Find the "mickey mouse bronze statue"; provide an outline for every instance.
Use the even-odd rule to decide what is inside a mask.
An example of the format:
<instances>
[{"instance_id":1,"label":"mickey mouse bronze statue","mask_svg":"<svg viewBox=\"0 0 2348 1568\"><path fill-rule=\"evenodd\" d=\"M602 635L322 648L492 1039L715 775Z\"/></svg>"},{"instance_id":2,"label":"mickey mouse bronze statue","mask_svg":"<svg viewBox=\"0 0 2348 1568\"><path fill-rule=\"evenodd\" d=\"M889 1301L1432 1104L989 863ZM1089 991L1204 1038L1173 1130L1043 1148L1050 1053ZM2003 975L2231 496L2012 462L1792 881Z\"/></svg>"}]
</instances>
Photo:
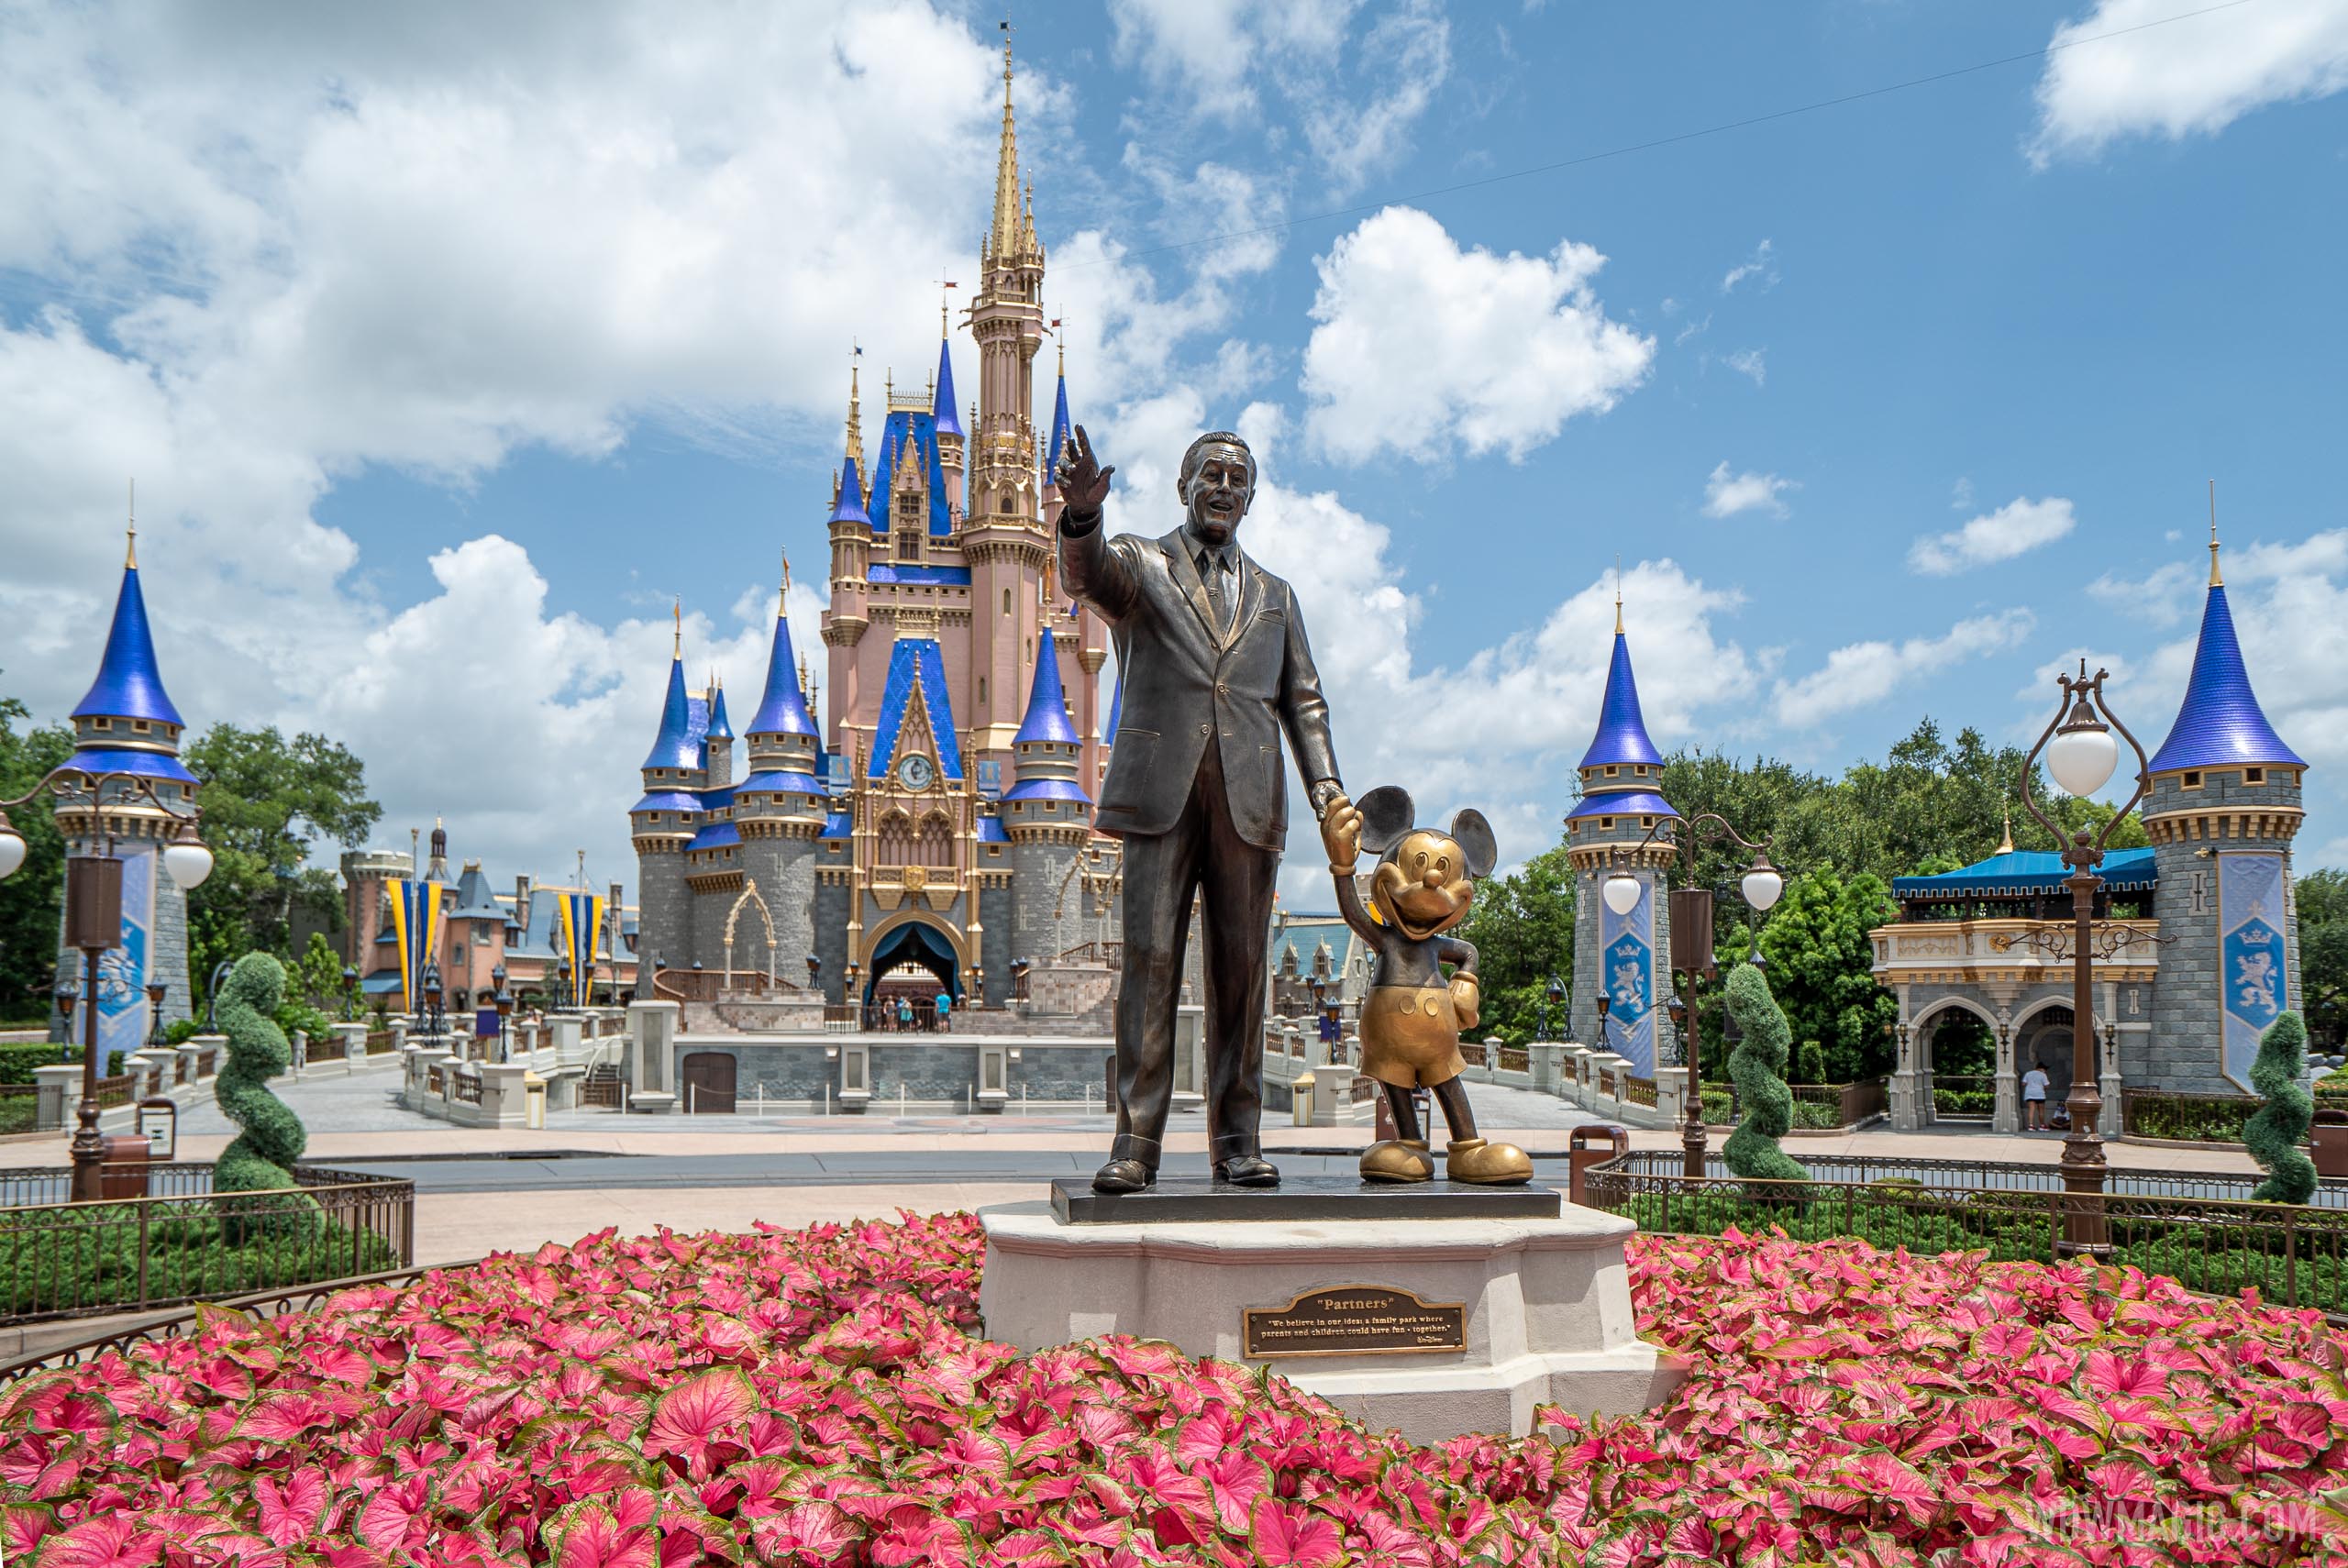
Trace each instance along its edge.
<instances>
[{"instance_id":1,"label":"mickey mouse bronze statue","mask_svg":"<svg viewBox=\"0 0 2348 1568\"><path fill-rule=\"evenodd\" d=\"M1530 1159L1522 1149L1479 1137L1461 1074L1460 1032L1473 1027L1480 1012L1476 948L1448 933L1468 916L1477 879L1492 872L1498 849L1487 819L1472 808L1456 813L1447 832L1416 826L1411 796L1390 785L1368 792L1358 802L1333 801L1321 824L1341 913L1377 955L1370 987L1361 1008L1362 1073L1382 1085L1398 1136L1369 1147L1359 1165L1362 1176L1372 1181L1411 1183L1428 1181L1434 1168L1427 1137L1419 1127L1412 1090L1428 1087L1441 1105L1451 1136L1445 1155L1448 1180L1482 1185L1521 1185L1533 1176ZM1354 877L1358 853L1364 848L1379 856L1367 909Z\"/></svg>"}]
</instances>

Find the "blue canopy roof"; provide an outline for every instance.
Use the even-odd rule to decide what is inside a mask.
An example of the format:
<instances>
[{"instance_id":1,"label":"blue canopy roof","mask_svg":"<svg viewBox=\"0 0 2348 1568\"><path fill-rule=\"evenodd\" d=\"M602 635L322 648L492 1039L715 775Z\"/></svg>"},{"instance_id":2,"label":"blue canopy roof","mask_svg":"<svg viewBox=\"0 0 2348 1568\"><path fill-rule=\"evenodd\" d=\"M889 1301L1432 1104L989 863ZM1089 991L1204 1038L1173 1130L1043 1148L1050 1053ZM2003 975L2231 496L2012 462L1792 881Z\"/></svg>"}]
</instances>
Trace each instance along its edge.
<instances>
[{"instance_id":1,"label":"blue canopy roof","mask_svg":"<svg viewBox=\"0 0 2348 1568\"><path fill-rule=\"evenodd\" d=\"M762 700L747 733L752 735L777 734L813 736L817 733L798 681L794 651L786 614L778 613Z\"/></svg>"},{"instance_id":2,"label":"blue canopy roof","mask_svg":"<svg viewBox=\"0 0 2348 1568\"><path fill-rule=\"evenodd\" d=\"M688 852L715 849L738 845L741 842L739 829L730 821L703 825L686 847Z\"/></svg>"},{"instance_id":3,"label":"blue canopy roof","mask_svg":"<svg viewBox=\"0 0 2348 1568\"><path fill-rule=\"evenodd\" d=\"M942 338L938 370L932 414L935 428L941 435L963 436L955 409L956 399L950 356L950 339Z\"/></svg>"},{"instance_id":4,"label":"blue canopy roof","mask_svg":"<svg viewBox=\"0 0 2348 1568\"><path fill-rule=\"evenodd\" d=\"M670 811L686 812L698 812L703 808L698 796L691 792L672 790L647 792L630 810L630 813Z\"/></svg>"},{"instance_id":5,"label":"blue canopy roof","mask_svg":"<svg viewBox=\"0 0 2348 1568\"><path fill-rule=\"evenodd\" d=\"M1650 790L1609 790L1587 794L1567 815L1569 820L1599 815L1649 815L1677 818L1678 814L1663 797Z\"/></svg>"},{"instance_id":6,"label":"blue canopy roof","mask_svg":"<svg viewBox=\"0 0 2348 1568\"><path fill-rule=\"evenodd\" d=\"M708 701L706 738L729 741L735 738L725 709L722 688L714 684Z\"/></svg>"},{"instance_id":7,"label":"blue canopy roof","mask_svg":"<svg viewBox=\"0 0 2348 1568\"><path fill-rule=\"evenodd\" d=\"M1005 826L999 817L989 814L979 817L977 827L977 841L983 844L1004 844L1009 842Z\"/></svg>"},{"instance_id":8,"label":"blue canopy roof","mask_svg":"<svg viewBox=\"0 0 2348 1568\"><path fill-rule=\"evenodd\" d=\"M1014 737L1014 745L1053 742L1077 745L1080 740L1067 713L1056 635L1048 632L1043 636L1028 703L1022 726Z\"/></svg>"},{"instance_id":9,"label":"blue canopy roof","mask_svg":"<svg viewBox=\"0 0 2348 1568\"><path fill-rule=\"evenodd\" d=\"M1069 439L1071 424L1064 373L1058 375L1055 408L1049 440L1042 456L1042 484L1047 487L1056 484L1056 465Z\"/></svg>"},{"instance_id":10,"label":"blue canopy roof","mask_svg":"<svg viewBox=\"0 0 2348 1568\"><path fill-rule=\"evenodd\" d=\"M916 682L916 671L941 769L946 778L958 782L964 775L939 644L935 638L900 636L893 645L876 732L876 743L868 766L868 778L883 778L893 765L898 739Z\"/></svg>"},{"instance_id":11,"label":"blue canopy roof","mask_svg":"<svg viewBox=\"0 0 2348 1568\"><path fill-rule=\"evenodd\" d=\"M1020 780L1001 798L1004 802L1013 802L1031 800L1066 801L1090 803L1090 796L1074 781L1063 778L1048 778Z\"/></svg>"},{"instance_id":12,"label":"blue canopy roof","mask_svg":"<svg viewBox=\"0 0 2348 1568\"><path fill-rule=\"evenodd\" d=\"M2047 851L2009 851L1952 872L1933 876L1894 878L1893 896L1902 900L1928 900L1937 898L2009 897L2065 892L2069 874L2057 853ZM2154 848L2146 847L2108 851L2099 872L2108 889L2118 891L2151 890L2158 881Z\"/></svg>"},{"instance_id":13,"label":"blue canopy roof","mask_svg":"<svg viewBox=\"0 0 2348 1568\"><path fill-rule=\"evenodd\" d=\"M174 756L155 752L92 746L77 750L61 766L97 774L120 773L191 784L198 783L194 774Z\"/></svg>"},{"instance_id":14,"label":"blue canopy roof","mask_svg":"<svg viewBox=\"0 0 2348 1568\"><path fill-rule=\"evenodd\" d=\"M1646 734L1624 634L1616 632L1597 732L1579 765L1580 768L1638 764L1659 767L1662 759Z\"/></svg>"},{"instance_id":15,"label":"blue canopy roof","mask_svg":"<svg viewBox=\"0 0 2348 1568\"><path fill-rule=\"evenodd\" d=\"M822 796L827 792L824 784L808 774L779 770L767 770L750 774L732 787L735 793L788 793Z\"/></svg>"},{"instance_id":16,"label":"blue canopy roof","mask_svg":"<svg viewBox=\"0 0 2348 1568\"><path fill-rule=\"evenodd\" d=\"M969 587L973 578L970 568L884 563L875 563L868 568L868 582Z\"/></svg>"},{"instance_id":17,"label":"blue canopy roof","mask_svg":"<svg viewBox=\"0 0 2348 1568\"><path fill-rule=\"evenodd\" d=\"M852 837L852 813L846 812L835 812L827 814L825 825L819 836L827 840L844 840Z\"/></svg>"},{"instance_id":18,"label":"blue canopy roof","mask_svg":"<svg viewBox=\"0 0 2348 1568\"><path fill-rule=\"evenodd\" d=\"M898 410L890 413L882 429L880 456L874 469L869 520L876 533L889 533L892 508L891 494L901 446L909 447L912 459L922 464L925 472L929 531L934 537L951 535L951 518L947 508L943 468L936 436L935 415L916 411Z\"/></svg>"},{"instance_id":19,"label":"blue canopy roof","mask_svg":"<svg viewBox=\"0 0 2348 1568\"><path fill-rule=\"evenodd\" d=\"M857 461L852 454L844 458L836 504L828 521L870 522L863 496Z\"/></svg>"},{"instance_id":20,"label":"blue canopy roof","mask_svg":"<svg viewBox=\"0 0 2348 1568\"><path fill-rule=\"evenodd\" d=\"M2265 716L2248 679L2222 583L2210 587L2192 669L2183 703L2171 733L2151 760L2150 772L2248 764L2305 767L2303 760L2279 739Z\"/></svg>"},{"instance_id":21,"label":"blue canopy roof","mask_svg":"<svg viewBox=\"0 0 2348 1568\"><path fill-rule=\"evenodd\" d=\"M163 687L136 566L126 567L99 670L92 687L70 715L74 718L101 716L137 719L183 727L184 723Z\"/></svg>"},{"instance_id":22,"label":"blue canopy roof","mask_svg":"<svg viewBox=\"0 0 2348 1568\"><path fill-rule=\"evenodd\" d=\"M660 726L650 751L641 766L644 769L663 768L691 769L700 765L700 735L693 727L681 658L673 658L664 700Z\"/></svg>"}]
</instances>

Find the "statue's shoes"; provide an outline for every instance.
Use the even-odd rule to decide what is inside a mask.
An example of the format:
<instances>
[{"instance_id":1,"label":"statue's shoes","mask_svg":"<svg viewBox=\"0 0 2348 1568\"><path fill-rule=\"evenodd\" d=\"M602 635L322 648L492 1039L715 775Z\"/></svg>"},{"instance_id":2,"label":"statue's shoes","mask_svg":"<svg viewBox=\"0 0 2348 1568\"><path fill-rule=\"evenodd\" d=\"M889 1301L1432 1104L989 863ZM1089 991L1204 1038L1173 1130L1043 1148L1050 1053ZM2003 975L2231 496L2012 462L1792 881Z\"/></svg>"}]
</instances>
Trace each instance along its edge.
<instances>
[{"instance_id":1,"label":"statue's shoes","mask_svg":"<svg viewBox=\"0 0 2348 1568\"><path fill-rule=\"evenodd\" d=\"M1479 1185L1516 1185L1529 1181L1534 1172L1530 1158L1520 1147L1506 1143L1491 1143L1481 1138L1449 1141L1445 1153L1446 1176L1451 1181Z\"/></svg>"},{"instance_id":2,"label":"statue's shoes","mask_svg":"<svg viewBox=\"0 0 2348 1568\"><path fill-rule=\"evenodd\" d=\"M1091 1184L1096 1192L1115 1195L1129 1194L1146 1190L1155 1185L1156 1170L1135 1158L1112 1159L1097 1172Z\"/></svg>"},{"instance_id":3,"label":"statue's shoes","mask_svg":"<svg viewBox=\"0 0 2348 1568\"><path fill-rule=\"evenodd\" d=\"M1365 1180L1388 1183L1424 1183L1432 1178L1434 1164L1426 1140L1388 1140L1374 1144L1364 1153L1358 1168Z\"/></svg>"},{"instance_id":4,"label":"statue's shoes","mask_svg":"<svg viewBox=\"0 0 2348 1568\"><path fill-rule=\"evenodd\" d=\"M1244 1155L1215 1162L1212 1169L1213 1179L1217 1182L1249 1187L1267 1187L1278 1186L1280 1179L1279 1170L1268 1161L1257 1155Z\"/></svg>"}]
</instances>

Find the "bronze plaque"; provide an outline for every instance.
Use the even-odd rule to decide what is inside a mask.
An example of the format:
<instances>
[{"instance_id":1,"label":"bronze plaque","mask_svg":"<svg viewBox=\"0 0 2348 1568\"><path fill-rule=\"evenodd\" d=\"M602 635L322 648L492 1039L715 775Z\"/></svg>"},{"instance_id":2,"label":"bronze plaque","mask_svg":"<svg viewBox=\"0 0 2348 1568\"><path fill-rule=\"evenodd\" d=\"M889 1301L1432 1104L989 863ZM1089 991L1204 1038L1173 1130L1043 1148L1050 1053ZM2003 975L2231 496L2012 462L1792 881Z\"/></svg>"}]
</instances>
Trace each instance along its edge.
<instances>
[{"instance_id":1,"label":"bronze plaque","mask_svg":"<svg viewBox=\"0 0 2348 1568\"><path fill-rule=\"evenodd\" d=\"M1315 1355L1423 1353L1465 1350L1465 1311L1464 1303L1429 1303L1405 1289L1357 1284L1302 1293L1282 1308L1255 1308L1243 1309L1243 1355L1251 1359Z\"/></svg>"}]
</instances>

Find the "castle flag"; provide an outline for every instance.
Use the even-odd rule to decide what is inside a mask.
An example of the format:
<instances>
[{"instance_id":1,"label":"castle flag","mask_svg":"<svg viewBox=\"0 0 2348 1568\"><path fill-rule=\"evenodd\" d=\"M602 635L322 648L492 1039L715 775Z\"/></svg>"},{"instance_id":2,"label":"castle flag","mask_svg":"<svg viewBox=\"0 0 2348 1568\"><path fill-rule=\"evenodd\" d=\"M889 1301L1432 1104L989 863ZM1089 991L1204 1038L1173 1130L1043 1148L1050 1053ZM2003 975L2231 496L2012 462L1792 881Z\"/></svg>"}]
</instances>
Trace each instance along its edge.
<instances>
[{"instance_id":1,"label":"castle flag","mask_svg":"<svg viewBox=\"0 0 2348 1568\"><path fill-rule=\"evenodd\" d=\"M608 902L605 898L582 892L562 894L559 903L562 929L563 951L569 959L571 972L571 1006L583 1007L589 1004L592 981L590 967L601 955L597 946Z\"/></svg>"}]
</instances>

